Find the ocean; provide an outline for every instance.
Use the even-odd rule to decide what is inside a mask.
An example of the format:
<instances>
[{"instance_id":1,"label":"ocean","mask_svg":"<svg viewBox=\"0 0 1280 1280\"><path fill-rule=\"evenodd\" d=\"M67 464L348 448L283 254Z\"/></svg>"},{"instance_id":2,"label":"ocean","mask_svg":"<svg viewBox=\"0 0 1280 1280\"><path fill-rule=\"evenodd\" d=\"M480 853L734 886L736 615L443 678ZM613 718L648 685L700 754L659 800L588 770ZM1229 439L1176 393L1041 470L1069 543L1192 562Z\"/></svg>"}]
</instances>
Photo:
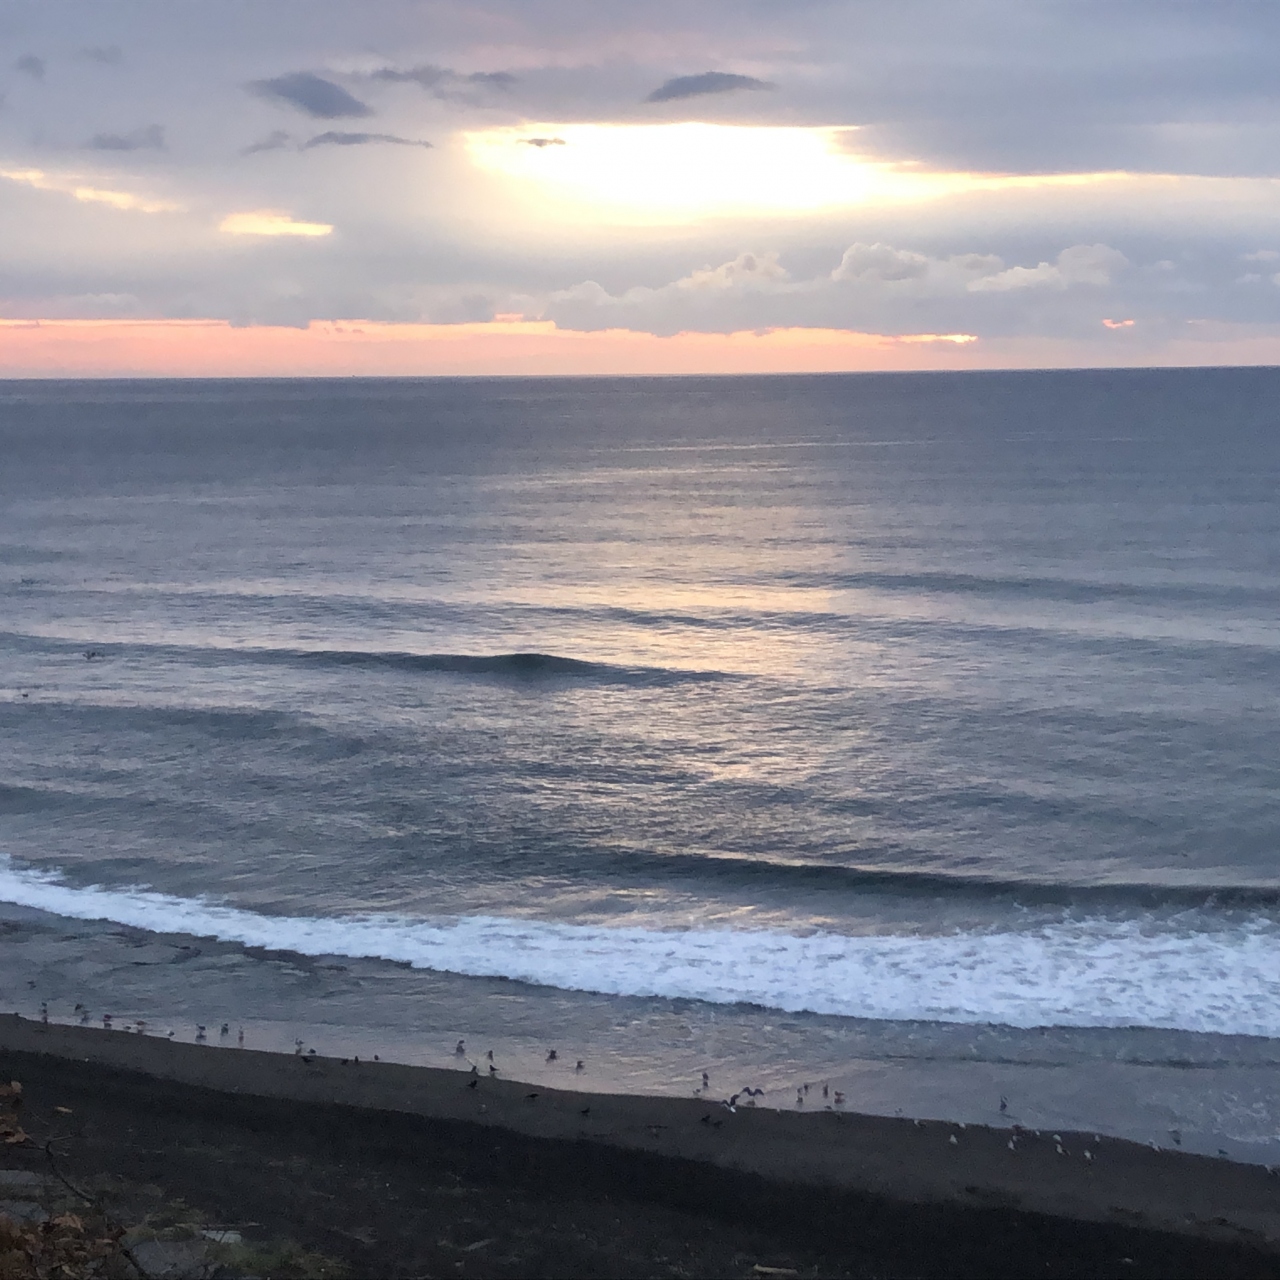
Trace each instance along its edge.
<instances>
[{"instance_id":1,"label":"ocean","mask_svg":"<svg viewBox=\"0 0 1280 1280\"><path fill-rule=\"evenodd\" d=\"M750 1083L770 1106L852 1109L1102 1131L1251 1160L1280 1160L1280 369L731 378L0 382L0 1008L190 1039L338 1053L485 1070L579 1087L723 1097Z\"/></svg>"}]
</instances>

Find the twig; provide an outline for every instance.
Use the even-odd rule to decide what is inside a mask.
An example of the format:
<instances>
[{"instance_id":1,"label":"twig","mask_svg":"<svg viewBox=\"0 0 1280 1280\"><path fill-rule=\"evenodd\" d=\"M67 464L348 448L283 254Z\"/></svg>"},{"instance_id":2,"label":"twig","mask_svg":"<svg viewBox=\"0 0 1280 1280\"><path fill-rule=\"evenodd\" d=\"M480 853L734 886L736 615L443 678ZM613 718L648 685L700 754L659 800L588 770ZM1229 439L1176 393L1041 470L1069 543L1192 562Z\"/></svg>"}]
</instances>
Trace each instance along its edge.
<instances>
[{"instance_id":1,"label":"twig","mask_svg":"<svg viewBox=\"0 0 1280 1280\"><path fill-rule=\"evenodd\" d=\"M52 1142L56 1139L51 1139L44 1144L44 1150L51 1170L54 1176L77 1197L103 1214L104 1218L109 1218L103 1207L99 1197L90 1196L72 1183L59 1169L53 1155ZM117 1246L121 1253L135 1270L141 1280L150 1280L148 1272L142 1267L129 1247L124 1244L122 1240L117 1240Z\"/></svg>"}]
</instances>

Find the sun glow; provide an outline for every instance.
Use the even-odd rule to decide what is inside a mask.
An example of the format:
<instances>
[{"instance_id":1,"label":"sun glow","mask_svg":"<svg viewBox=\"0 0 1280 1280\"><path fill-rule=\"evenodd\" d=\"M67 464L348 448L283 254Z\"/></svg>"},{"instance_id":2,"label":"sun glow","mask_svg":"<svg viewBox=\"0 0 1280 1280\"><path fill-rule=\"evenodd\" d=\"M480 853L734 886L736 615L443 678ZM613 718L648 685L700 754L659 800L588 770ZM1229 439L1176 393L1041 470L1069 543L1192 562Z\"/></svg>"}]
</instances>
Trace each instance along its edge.
<instances>
[{"instance_id":1,"label":"sun glow","mask_svg":"<svg viewBox=\"0 0 1280 1280\"><path fill-rule=\"evenodd\" d=\"M911 165L891 164L855 154L848 146L853 131L845 127L734 126L691 122L655 125L565 124L492 129L463 135L466 148L475 165L570 204L612 208L646 221L683 216L720 216L736 214L805 214L852 205L916 203L968 191L1092 184L1124 174L1018 175L930 172Z\"/></svg>"}]
</instances>

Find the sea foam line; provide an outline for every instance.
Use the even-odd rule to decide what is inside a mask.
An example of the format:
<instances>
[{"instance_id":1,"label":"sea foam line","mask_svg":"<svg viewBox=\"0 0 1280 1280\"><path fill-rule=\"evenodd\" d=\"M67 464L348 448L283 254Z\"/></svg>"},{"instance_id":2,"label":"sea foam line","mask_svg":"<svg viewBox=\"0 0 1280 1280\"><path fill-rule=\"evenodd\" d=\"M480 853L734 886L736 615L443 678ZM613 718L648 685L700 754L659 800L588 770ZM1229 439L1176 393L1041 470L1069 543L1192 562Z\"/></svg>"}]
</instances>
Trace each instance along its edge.
<instances>
[{"instance_id":1,"label":"sea foam line","mask_svg":"<svg viewBox=\"0 0 1280 1280\"><path fill-rule=\"evenodd\" d=\"M181 898L143 889L75 888L54 875L0 861L0 900L81 920L103 920L167 934L180 933L307 955L377 958L460 975L506 978L533 984L612 995L695 999L717 1003L748 1003L789 1011L884 1019L1037 1026L1137 1026L1280 1037L1280 933L1269 921L1199 932L1154 928L1150 921L1083 918L1024 929L942 935L852 937L823 931L802 936L767 930L696 929L670 930L584 925L484 916L432 920L378 915L328 918L267 916L200 898Z\"/></svg>"}]
</instances>

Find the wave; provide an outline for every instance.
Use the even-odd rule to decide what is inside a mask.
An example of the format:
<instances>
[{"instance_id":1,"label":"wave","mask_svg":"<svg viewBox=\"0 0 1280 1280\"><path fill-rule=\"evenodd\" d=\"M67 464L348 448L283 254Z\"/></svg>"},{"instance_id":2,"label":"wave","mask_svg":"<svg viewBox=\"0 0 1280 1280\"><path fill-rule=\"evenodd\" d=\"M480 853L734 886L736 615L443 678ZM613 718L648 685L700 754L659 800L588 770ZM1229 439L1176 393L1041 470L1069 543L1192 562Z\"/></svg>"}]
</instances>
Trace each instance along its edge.
<instances>
[{"instance_id":1,"label":"wave","mask_svg":"<svg viewBox=\"0 0 1280 1280\"><path fill-rule=\"evenodd\" d=\"M596 662L536 651L521 651L493 654L416 653L403 651L207 646L137 643L96 643L87 650L83 642L0 632L0 639L33 648L78 654L91 651L97 659L108 659L127 653L145 652L213 663L244 663L397 670L408 672L485 676L521 680L548 678L575 678L607 683L656 685L729 679L727 672L615 664Z\"/></svg>"},{"instance_id":2,"label":"wave","mask_svg":"<svg viewBox=\"0 0 1280 1280\"><path fill-rule=\"evenodd\" d=\"M332 918L267 916L202 898L182 898L146 890L71 886L52 874L0 863L0 900L78 920L103 920L162 933L180 933L304 955L376 958L433 970L619 996L682 998L848 1017L1016 1026L1137 1026L1280 1038L1280 930L1263 920L1202 931L1156 926L1148 919L1077 918L1033 927L931 936L849 936L825 932L798 935L768 930L695 929L669 930L581 925L485 916L433 920L371 915Z\"/></svg>"}]
</instances>

